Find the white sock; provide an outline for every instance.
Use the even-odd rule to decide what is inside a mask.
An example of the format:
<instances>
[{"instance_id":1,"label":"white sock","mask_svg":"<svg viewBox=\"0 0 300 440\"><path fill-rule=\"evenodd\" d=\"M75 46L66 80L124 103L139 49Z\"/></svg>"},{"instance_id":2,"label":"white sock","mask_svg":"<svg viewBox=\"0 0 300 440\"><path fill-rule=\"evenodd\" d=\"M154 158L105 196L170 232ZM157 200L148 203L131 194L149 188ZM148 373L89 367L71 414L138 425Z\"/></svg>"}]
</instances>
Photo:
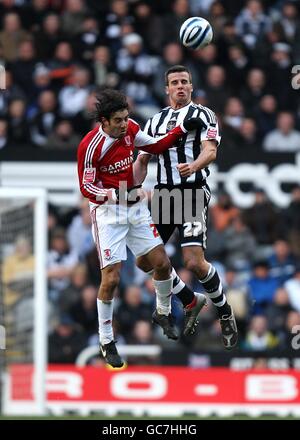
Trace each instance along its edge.
<instances>
[{"instance_id":1,"label":"white sock","mask_svg":"<svg viewBox=\"0 0 300 440\"><path fill-rule=\"evenodd\" d=\"M177 294L185 287L185 283L180 279L176 272L174 268L172 268L172 272L171 274L173 283L172 284L172 293Z\"/></svg>"},{"instance_id":2,"label":"white sock","mask_svg":"<svg viewBox=\"0 0 300 440\"><path fill-rule=\"evenodd\" d=\"M171 276L169 279L165 280L157 280L153 279L153 283L155 288L156 294L156 304L157 312L160 314L166 315L168 316L171 312L171 305L172 287L173 279Z\"/></svg>"},{"instance_id":3,"label":"white sock","mask_svg":"<svg viewBox=\"0 0 300 440\"><path fill-rule=\"evenodd\" d=\"M110 342L114 339L113 332L112 324L113 312L113 300L108 301L104 301L97 299L98 318L99 326L99 336L100 344L102 345L106 344Z\"/></svg>"}]
</instances>

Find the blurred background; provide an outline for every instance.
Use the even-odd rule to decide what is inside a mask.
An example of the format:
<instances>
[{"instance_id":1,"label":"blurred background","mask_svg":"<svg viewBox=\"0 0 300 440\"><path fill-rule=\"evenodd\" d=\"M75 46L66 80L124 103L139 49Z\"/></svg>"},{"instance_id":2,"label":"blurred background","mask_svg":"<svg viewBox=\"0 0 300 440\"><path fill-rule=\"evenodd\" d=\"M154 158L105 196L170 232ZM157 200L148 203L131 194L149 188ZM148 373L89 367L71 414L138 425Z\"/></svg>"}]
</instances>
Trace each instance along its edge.
<instances>
[{"instance_id":1,"label":"blurred background","mask_svg":"<svg viewBox=\"0 0 300 440\"><path fill-rule=\"evenodd\" d=\"M197 336L183 337L176 343L168 340L150 322L156 298L151 280L136 268L131 253L123 265L121 281L115 303L115 332L119 347L129 345L159 347L142 355L128 354L128 365L166 365L191 367L203 370L212 367L243 369L277 368L281 370L300 368L300 347L293 347L291 341L300 323L300 94L300 1L190 0L139 1L127 0L3 0L0 4L0 65L5 66L5 87L0 94L0 183L2 187L45 188L47 192L48 219L47 224L47 319L48 359L50 364L75 364L84 349L98 345L96 300L98 286L101 281L97 253L92 240L88 202L80 197L76 178L76 149L80 140L95 124L90 118L98 89L106 86L122 90L129 99L131 116L143 127L148 118L168 104L164 89L164 71L175 63L189 66L193 76L194 102L207 106L217 113L222 133L222 142L208 181L214 195L210 206L207 257L218 269L223 278L228 300L235 310L240 338L238 348L229 353L224 351L217 317L212 306L202 311ZM6 362L21 363L32 357L32 287L35 270L33 204L27 203L3 211L1 219L1 304L0 323L5 326L7 334ZM179 29L184 20L193 15L203 16L211 23L214 33L213 43L198 51L186 51L178 41ZM165 248L181 278L195 291L201 291L201 286L183 266L180 248L175 234ZM178 327L182 329L184 313L174 297L173 308ZM155 157L145 186L150 190L155 180ZM99 367L103 365L95 349L86 363Z\"/></svg>"}]
</instances>

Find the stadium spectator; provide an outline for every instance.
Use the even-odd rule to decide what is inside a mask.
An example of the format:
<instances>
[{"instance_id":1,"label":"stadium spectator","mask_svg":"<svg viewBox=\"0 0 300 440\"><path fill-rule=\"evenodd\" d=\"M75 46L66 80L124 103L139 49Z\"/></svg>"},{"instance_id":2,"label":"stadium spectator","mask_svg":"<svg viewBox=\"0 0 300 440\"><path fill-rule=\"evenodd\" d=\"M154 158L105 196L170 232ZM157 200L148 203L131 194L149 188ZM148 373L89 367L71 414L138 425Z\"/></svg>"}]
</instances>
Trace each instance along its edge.
<instances>
[{"instance_id":1,"label":"stadium spectator","mask_svg":"<svg viewBox=\"0 0 300 440\"><path fill-rule=\"evenodd\" d=\"M52 132L49 136L46 143L42 146L45 148L49 148L53 149L62 150L75 149L77 144L80 140L80 136L76 133L74 131L72 123L68 119L63 119L57 121Z\"/></svg>"},{"instance_id":2,"label":"stadium spectator","mask_svg":"<svg viewBox=\"0 0 300 440\"><path fill-rule=\"evenodd\" d=\"M11 65L11 71L13 76L14 82L20 86L22 90L29 102L31 102L35 95L35 89L33 81L33 76L37 60L33 43L33 41L29 40L25 40L20 43L18 50L18 55L15 61Z\"/></svg>"},{"instance_id":3,"label":"stadium spectator","mask_svg":"<svg viewBox=\"0 0 300 440\"><path fill-rule=\"evenodd\" d=\"M259 38L261 38L271 30L271 20L263 11L262 1L256 0L248 0L244 9L240 13L236 19L235 23L236 27L237 33L248 48L252 50L254 49L256 45Z\"/></svg>"},{"instance_id":4,"label":"stadium spectator","mask_svg":"<svg viewBox=\"0 0 300 440\"><path fill-rule=\"evenodd\" d=\"M241 149L244 148L250 150L259 149L260 151L260 147L257 134L257 128L256 121L252 118L244 118L244 119L239 130L239 144Z\"/></svg>"},{"instance_id":5,"label":"stadium spectator","mask_svg":"<svg viewBox=\"0 0 300 440\"><path fill-rule=\"evenodd\" d=\"M253 274L248 282L249 296L250 300L252 303L252 307L251 311L253 315L258 315L266 313L267 308L272 302L276 291L279 286L279 282L270 275L269 265L266 261L260 260L262 261L256 261L253 266Z\"/></svg>"},{"instance_id":6,"label":"stadium spectator","mask_svg":"<svg viewBox=\"0 0 300 440\"><path fill-rule=\"evenodd\" d=\"M234 205L232 200L229 194L225 191L220 191L217 198L217 202L210 208L210 212L213 228L217 231L222 232L226 230L231 224L233 219L237 218L239 214L238 208Z\"/></svg>"},{"instance_id":7,"label":"stadium spectator","mask_svg":"<svg viewBox=\"0 0 300 440\"><path fill-rule=\"evenodd\" d=\"M184 63L184 54L183 49L179 43L175 42L170 42L163 47L162 59L157 68L154 74L153 85L153 93L156 99L160 105L165 106L166 104L165 84L164 79L164 73L166 70L174 65L179 65ZM191 71L194 81L195 88L199 87L199 76L195 67L192 62L187 62L187 66Z\"/></svg>"},{"instance_id":8,"label":"stadium spectator","mask_svg":"<svg viewBox=\"0 0 300 440\"><path fill-rule=\"evenodd\" d=\"M64 33L65 33L70 37L72 37L79 33L82 30L84 21L87 14L89 12L86 3L82 0L66 0L64 10L61 16L62 29Z\"/></svg>"},{"instance_id":9,"label":"stadium spectator","mask_svg":"<svg viewBox=\"0 0 300 440\"><path fill-rule=\"evenodd\" d=\"M240 215L233 218L231 224L228 229L224 232L225 242L225 264L233 268L238 271L248 271L252 262L254 258L256 247L256 242L255 238L245 224L241 216Z\"/></svg>"},{"instance_id":10,"label":"stadium spectator","mask_svg":"<svg viewBox=\"0 0 300 440\"><path fill-rule=\"evenodd\" d=\"M276 128L276 114L278 105L275 96L271 95L263 95L259 102L259 106L255 114L258 127L258 133L260 137L263 137L270 132Z\"/></svg>"},{"instance_id":11,"label":"stadium spectator","mask_svg":"<svg viewBox=\"0 0 300 440\"><path fill-rule=\"evenodd\" d=\"M9 103L8 116L8 135L11 143L15 146L28 146L30 139L30 134L29 125L27 121L26 114L26 102L21 99L14 99Z\"/></svg>"},{"instance_id":12,"label":"stadium spectator","mask_svg":"<svg viewBox=\"0 0 300 440\"><path fill-rule=\"evenodd\" d=\"M53 332L49 336L48 340L49 348L49 352L48 359L49 363L68 364L73 364L81 350L87 346L87 339L84 333L68 314L63 314L60 318Z\"/></svg>"},{"instance_id":13,"label":"stadium spectator","mask_svg":"<svg viewBox=\"0 0 300 440\"><path fill-rule=\"evenodd\" d=\"M98 320L96 301L97 297L97 288L91 285L86 285L82 290L79 300L72 305L69 310L69 314L76 324L79 324L84 331L85 335L89 338L95 334L97 334Z\"/></svg>"},{"instance_id":14,"label":"stadium spectator","mask_svg":"<svg viewBox=\"0 0 300 440\"><path fill-rule=\"evenodd\" d=\"M6 307L16 303L23 295L25 297L27 293L31 291L33 285L34 269L35 260L32 251L32 247L28 238L23 235L19 235L15 240L14 248L11 253L3 260L2 275L4 286L4 303Z\"/></svg>"},{"instance_id":15,"label":"stadium spectator","mask_svg":"<svg viewBox=\"0 0 300 440\"><path fill-rule=\"evenodd\" d=\"M5 72L5 89L1 90L0 97L0 115L3 117L7 117L8 110L9 104L12 100L17 99L25 99L25 95L19 85L18 85L14 82L12 74L10 69L6 67Z\"/></svg>"},{"instance_id":16,"label":"stadium spectator","mask_svg":"<svg viewBox=\"0 0 300 440\"><path fill-rule=\"evenodd\" d=\"M47 275L49 282L49 294L50 300L55 304L58 300L60 291L66 288L70 283L70 276L78 261L78 257L75 253L70 251L65 232L62 228L56 228L51 232L50 246L49 253L48 251Z\"/></svg>"},{"instance_id":17,"label":"stadium spectator","mask_svg":"<svg viewBox=\"0 0 300 440\"><path fill-rule=\"evenodd\" d=\"M283 285L285 281L292 277L295 269L295 264L296 262L294 256L292 255L290 247L287 241L281 239L277 239L273 245L273 253L269 256L268 263L269 261L270 272L271 276L277 280L280 285Z\"/></svg>"},{"instance_id":18,"label":"stadium spectator","mask_svg":"<svg viewBox=\"0 0 300 440\"><path fill-rule=\"evenodd\" d=\"M293 309L297 311L298 312L300 312L300 264L298 263L295 270L293 277L285 282L284 287L286 290L288 295L289 301Z\"/></svg>"},{"instance_id":19,"label":"stadium spectator","mask_svg":"<svg viewBox=\"0 0 300 440\"><path fill-rule=\"evenodd\" d=\"M92 65L93 69L94 81L97 86L105 86L113 88L119 86L120 78L117 72L112 58L110 52L109 47L104 45L100 45L95 48L93 55L93 63Z\"/></svg>"},{"instance_id":20,"label":"stadium spectator","mask_svg":"<svg viewBox=\"0 0 300 440\"><path fill-rule=\"evenodd\" d=\"M267 246L266 252L270 247L277 237L278 231L278 225L279 221L278 216L279 214L271 203L263 189L259 188L254 188L254 202L252 206L244 211L242 215L245 222L255 237L257 242L261 246Z\"/></svg>"},{"instance_id":21,"label":"stadium spectator","mask_svg":"<svg viewBox=\"0 0 300 440\"><path fill-rule=\"evenodd\" d=\"M80 210L78 214L72 220L67 230L67 235L70 246L72 251L76 253L81 261L83 261L86 255L94 248L94 244L91 229L91 221L89 205L87 198L82 198L80 202Z\"/></svg>"},{"instance_id":22,"label":"stadium spectator","mask_svg":"<svg viewBox=\"0 0 300 440\"><path fill-rule=\"evenodd\" d=\"M300 186L296 185L292 190L291 195L291 200L289 206L283 211L282 218L282 223L281 228L284 233L284 235L288 240L290 244L293 254L300 260Z\"/></svg>"},{"instance_id":23,"label":"stadium spectator","mask_svg":"<svg viewBox=\"0 0 300 440\"><path fill-rule=\"evenodd\" d=\"M49 12L44 18L41 26L38 30L33 33L35 47L36 49L37 58L45 62L46 62L53 58L56 46L59 42L65 38L65 36L61 29L61 23L59 15L53 12Z\"/></svg>"},{"instance_id":24,"label":"stadium spectator","mask_svg":"<svg viewBox=\"0 0 300 440\"><path fill-rule=\"evenodd\" d=\"M74 117L78 112L82 111L85 105L86 100L91 90L90 79L90 74L88 70L80 67L76 67L73 72L70 78L70 84L63 87L59 93L58 98L60 113L62 116L67 118Z\"/></svg>"},{"instance_id":25,"label":"stadium spectator","mask_svg":"<svg viewBox=\"0 0 300 440\"><path fill-rule=\"evenodd\" d=\"M103 40L101 35L99 23L96 18L92 16L86 16L83 21L80 29L80 33L75 37L73 45L75 54L77 59L79 59L82 63L86 63L86 65L92 60L93 56L94 49L99 45L103 43Z\"/></svg>"},{"instance_id":26,"label":"stadium spectator","mask_svg":"<svg viewBox=\"0 0 300 440\"><path fill-rule=\"evenodd\" d=\"M268 328L272 333L278 337L280 341L282 346L284 346L286 329L286 320L289 313L292 309L288 294L285 288L280 287L276 291L272 303L267 307L266 311L266 315L268 323Z\"/></svg>"},{"instance_id":27,"label":"stadium spectator","mask_svg":"<svg viewBox=\"0 0 300 440\"><path fill-rule=\"evenodd\" d=\"M250 330L247 332L245 340L243 345L243 349L247 350L256 351L262 351L274 349L275 347L279 345L279 339L275 336L268 330L267 321L266 317L263 315L257 315L252 318L250 324Z\"/></svg>"},{"instance_id":28,"label":"stadium spectator","mask_svg":"<svg viewBox=\"0 0 300 440\"><path fill-rule=\"evenodd\" d=\"M139 1L134 6L134 13L135 19L134 26L137 33L143 36L145 46L147 50L151 54L157 55L160 54L163 46L164 31L163 24L163 20L161 16L153 11L152 5L144 1Z\"/></svg>"},{"instance_id":29,"label":"stadium spectator","mask_svg":"<svg viewBox=\"0 0 300 440\"><path fill-rule=\"evenodd\" d=\"M57 103L55 94L51 90L47 90L40 93L38 100L38 107L37 112L30 122L31 139L34 145L41 147L45 146L47 144L48 138L54 129L54 127L58 121L56 110Z\"/></svg>"},{"instance_id":30,"label":"stadium spectator","mask_svg":"<svg viewBox=\"0 0 300 440\"><path fill-rule=\"evenodd\" d=\"M273 130L267 134L263 141L263 147L265 151L270 152L296 152L300 151L300 132L294 128L295 126L294 115L290 112L285 111L278 114L277 121L277 128Z\"/></svg>"},{"instance_id":31,"label":"stadium spectator","mask_svg":"<svg viewBox=\"0 0 300 440\"><path fill-rule=\"evenodd\" d=\"M143 40L137 33L130 33L122 38L123 48L121 48L117 55L116 63L117 69L120 74L121 82L120 86L125 92L134 102L139 112L146 115L143 117L147 118L154 113L157 109L149 88L152 82L155 71L159 61L154 57L146 53L143 47Z\"/></svg>"},{"instance_id":32,"label":"stadium spectator","mask_svg":"<svg viewBox=\"0 0 300 440\"><path fill-rule=\"evenodd\" d=\"M7 120L3 118L1 118L0 121L0 149L1 149L7 146L8 144L9 139L8 138L7 128L8 128Z\"/></svg>"},{"instance_id":33,"label":"stadium spectator","mask_svg":"<svg viewBox=\"0 0 300 440\"><path fill-rule=\"evenodd\" d=\"M21 23L20 18L18 14L14 12L7 12L3 18L3 29L0 33L0 45L3 50L3 55L6 62L12 62L16 60L18 55L19 47L22 42L30 38L30 34L21 27Z\"/></svg>"},{"instance_id":34,"label":"stadium spectator","mask_svg":"<svg viewBox=\"0 0 300 440\"><path fill-rule=\"evenodd\" d=\"M118 308L116 312L116 318L118 322L121 334L126 338L131 332L133 328L136 321L141 320L147 320L151 321L152 309L151 305L142 303L142 292L140 287L132 285L128 285L124 293L124 296L122 302Z\"/></svg>"},{"instance_id":35,"label":"stadium spectator","mask_svg":"<svg viewBox=\"0 0 300 440\"><path fill-rule=\"evenodd\" d=\"M58 300L58 307L61 312L68 312L72 306L74 304L80 300L80 296L83 289L89 283L87 268L85 263L77 263L74 267L70 275L70 284L65 289L61 290Z\"/></svg>"},{"instance_id":36,"label":"stadium spectator","mask_svg":"<svg viewBox=\"0 0 300 440\"><path fill-rule=\"evenodd\" d=\"M226 71L222 66L214 65L208 68L206 78L206 87L205 87L207 98L208 104L213 108L216 113L223 113L225 105L230 95L230 91L226 84Z\"/></svg>"},{"instance_id":37,"label":"stadium spectator","mask_svg":"<svg viewBox=\"0 0 300 440\"><path fill-rule=\"evenodd\" d=\"M252 68L249 72L247 76L246 83L246 87L243 87L240 91L240 97L244 105L247 110L248 114L254 114L258 109L260 100L263 96L269 92L268 88L266 84L266 76L262 69L256 68Z\"/></svg>"}]
</instances>

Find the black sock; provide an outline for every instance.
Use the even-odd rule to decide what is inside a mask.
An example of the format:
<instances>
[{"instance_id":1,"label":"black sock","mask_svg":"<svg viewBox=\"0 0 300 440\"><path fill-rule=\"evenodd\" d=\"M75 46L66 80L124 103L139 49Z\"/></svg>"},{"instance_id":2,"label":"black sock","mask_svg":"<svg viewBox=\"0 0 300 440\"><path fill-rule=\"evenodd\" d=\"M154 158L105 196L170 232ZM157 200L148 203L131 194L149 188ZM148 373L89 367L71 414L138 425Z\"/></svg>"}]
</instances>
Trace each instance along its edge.
<instances>
[{"instance_id":1,"label":"black sock","mask_svg":"<svg viewBox=\"0 0 300 440\"><path fill-rule=\"evenodd\" d=\"M173 281L172 292L179 298L183 305L185 307L190 304L191 304L195 297L194 292L186 286L186 285L179 277L176 272L174 268L173 267L172 274Z\"/></svg>"},{"instance_id":2,"label":"black sock","mask_svg":"<svg viewBox=\"0 0 300 440\"><path fill-rule=\"evenodd\" d=\"M219 276L215 268L211 264L209 270L207 274L203 279L199 280L202 284L209 297L213 303L216 307L219 319L227 315L231 315L231 309L226 299Z\"/></svg>"}]
</instances>

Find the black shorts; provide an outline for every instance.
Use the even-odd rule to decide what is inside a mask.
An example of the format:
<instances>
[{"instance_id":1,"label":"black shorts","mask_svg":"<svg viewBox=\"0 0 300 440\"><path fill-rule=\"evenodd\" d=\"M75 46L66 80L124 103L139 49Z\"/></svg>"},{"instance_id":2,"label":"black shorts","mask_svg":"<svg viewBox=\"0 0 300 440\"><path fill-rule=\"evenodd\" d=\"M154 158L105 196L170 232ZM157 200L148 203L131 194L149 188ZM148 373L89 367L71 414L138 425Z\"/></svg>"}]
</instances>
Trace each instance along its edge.
<instances>
[{"instance_id":1,"label":"black shorts","mask_svg":"<svg viewBox=\"0 0 300 440\"><path fill-rule=\"evenodd\" d=\"M207 216L208 206L211 195L209 187L206 182L201 184L191 183L178 186L160 185L156 185L151 202L151 215L159 233L164 243L166 243L177 228L179 232L181 247L194 245L201 246L206 249L207 233Z\"/></svg>"}]
</instances>

